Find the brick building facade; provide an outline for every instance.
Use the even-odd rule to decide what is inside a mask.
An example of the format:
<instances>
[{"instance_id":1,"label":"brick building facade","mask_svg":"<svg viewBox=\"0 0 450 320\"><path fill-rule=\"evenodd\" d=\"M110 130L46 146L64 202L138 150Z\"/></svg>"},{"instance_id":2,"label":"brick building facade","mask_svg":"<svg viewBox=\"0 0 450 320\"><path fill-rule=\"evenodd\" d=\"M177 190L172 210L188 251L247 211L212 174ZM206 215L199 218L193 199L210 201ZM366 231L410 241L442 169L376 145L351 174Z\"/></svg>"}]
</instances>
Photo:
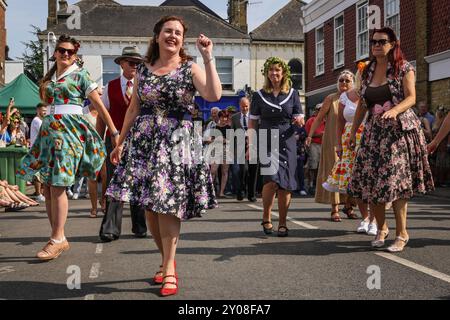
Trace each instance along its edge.
<instances>
[{"instance_id":1,"label":"brick building facade","mask_svg":"<svg viewBox=\"0 0 450 320\"><path fill-rule=\"evenodd\" d=\"M417 49L421 48L417 56L417 67L422 71L418 76L417 86L418 97L425 97L429 105L434 109L440 106L444 106L450 109L450 2L446 0L434 0L422 1L416 0L416 13L417 27L416 31L417 37Z\"/></svg>"},{"instance_id":2,"label":"brick building facade","mask_svg":"<svg viewBox=\"0 0 450 320\"><path fill-rule=\"evenodd\" d=\"M6 0L0 0L0 86L1 86L5 84L5 73L6 45L6 24L5 20L6 10L7 5Z\"/></svg>"},{"instance_id":3,"label":"brick building facade","mask_svg":"<svg viewBox=\"0 0 450 320\"><path fill-rule=\"evenodd\" d=\"M339 73L346 68L355 72L357 63L368 58L370 49L369 40L373 18L378 17L380 26L390 25L396 31L400 38L401 46L408 60L417 66L417 81L418 97L425 97L433 108L441 104L450 105L450 74L439 75L440 79L433 81L430 73L433 68L431 61L439 60L441 64L443 59L449 58L450 40L449 16L450 8L450 1L444 0L358 0L315 0L303 7L304 29L306 41L305 55L306 59L306 102L308 110L322 101L327 95L336 91L336 83Z\"/></svg>"}]
</instances>

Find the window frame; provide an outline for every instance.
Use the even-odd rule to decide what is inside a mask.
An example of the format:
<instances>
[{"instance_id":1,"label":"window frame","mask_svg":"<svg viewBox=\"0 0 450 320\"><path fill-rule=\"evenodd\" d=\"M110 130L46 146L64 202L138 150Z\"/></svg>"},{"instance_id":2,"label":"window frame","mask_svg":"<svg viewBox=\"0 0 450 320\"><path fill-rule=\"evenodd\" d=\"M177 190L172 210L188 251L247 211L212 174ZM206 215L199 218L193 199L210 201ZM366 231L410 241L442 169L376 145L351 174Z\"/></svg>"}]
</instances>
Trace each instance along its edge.
<instances>
[{"instance_id":1,"label":"window frame","mask_svg":"<svg viewBox=\"0 0 450 320\"><path fill-rule=\"evenodd\" d=\"M227 60L231 61L231 83L224 83L224 82L220 76L230 74L228 73L220 73L218 69L217 72L221 81L222 85L222 90L231 91L233 91L235 86L234 83L234 57L226 56L218 56L220 57L215 57L215 64L217 69L218 64L218 60ZM226 87L229 86L231 87Z\"/></svg>"},{"instance_id":2,"label":"window frame","mask_svg":"<svg viewBox=\"0 0 450 320\"><path fill-rule=\"evenodd\" d=\"M319 25L315 30L315 70L316 76L324 75L325 71L325 40L324 25ZM322 44L322 61L319 65L318 60L318 51L319 53L318 46ZM317 41L318 37L318 32L321 28L322 32L323 38L321 41ZM319 66L323 65L323 70L319 72Z\"/></svg>"},{"instance_id":3,"label":"window frame","mask_svg":"<svg viewBox=\"0 0 450 320\"><path fill-rule=\"evenodd\" d=\"M102 77L103 87L104 85L105 87L108 82L121 76L122 72L122 71L119 65L117 65L118 71L119 72L115 72L109 71L109 70L105 72L105 59L109 58L112 59L112 63L114 63L115 65L114 59L118 57L119 56L107 55L102 55ZM114 75L116 76L108 81L105 81L105 74Z\"/></svg>"},{"instance_id":4,"label":"window frame","mask_svg":"<svg viewBox=\"0 0 450 320\"><path fill-rule=\"evenodd\" d=\"M368 27L368 15L369 1L367 0L363 0L356 3L356 57L356 61L367 59L370 55L370 31ZM359 15L360 11L363 7L366 7L366 30L362 32L361 32L359 27L360 23ZM360 36L366 34L367 34L367 52L360 52L360 45L362 44L360 40Z\"/></svg>"},{"instance_id":5,"label":"window frame","mask_svg":"<svg viewBox=\"0 0 450 320\"><path fill-rule=\"evenodd\" d=\"M337 69L343 67L345 64L345 27L344 12L343 12L334 17L334 68ZM337 33L338 29L342 29L342 49L338 50L337 47ZM340 25L337 29L336 26L336 21L340 18L342 18L342 25ZM338 64L337 58L339 53L342 53L342 62Z\"/></svg>"},{"instance_id":6,"label":"window frame","mask_svg":"<svg viewBox=\"0 0 450 320\"><path fill-rule=\"evenodd\" d=\"M384 0L384 25L387 26L391 27L394 31L396 34L398 39L400 39L401 29L400 10L400 0ZM388 9L387 11L388 6L388 2L392 1L390 2L395 1L397 5L396 7L397 11L395 14L388 16ZM389 19L395 18L396 17L397 17L398 23L398 30L394 29L392 26L387 23Z\"/></svg>"},{"instance_id":7,"label":"window frame","mask_svg":"<svg viewBox=\"0 0 450 320\"><path fill-rule=\"evenodd\" d=\"M297 90L303 90L304 88L304 83L303 85L304 79L304 64L302 60L298 58L293 58L288 61L288 65L290 66L291 62L296 60L301 66L301 73L296 73L292 71L292 66L291 69L291 76L292 78L295 76L300 76L301 78L300 84L300 88Z\"/></svg>"}]
</instances>

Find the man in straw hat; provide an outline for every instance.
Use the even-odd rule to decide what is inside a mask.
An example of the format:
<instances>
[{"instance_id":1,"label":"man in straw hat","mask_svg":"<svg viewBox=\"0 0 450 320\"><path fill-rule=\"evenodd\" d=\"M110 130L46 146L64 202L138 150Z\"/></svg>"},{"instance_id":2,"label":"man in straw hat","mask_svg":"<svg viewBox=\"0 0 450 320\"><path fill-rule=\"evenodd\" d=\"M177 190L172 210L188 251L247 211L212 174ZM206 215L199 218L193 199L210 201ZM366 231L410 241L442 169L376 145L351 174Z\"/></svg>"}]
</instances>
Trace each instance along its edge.
<instances>
[{"instance_id":1,"label":"man in straw hat","mask_svg":"<svg viewBox=\"0 0 450 320\"><path fill-rule=\"evenodd\" d=\"M121 55L114 60L116 64L120 65L123 72L121 76L111 81L106 85L102 99L105 106L108 110L117 129L121 131L125 116L132 97L135 76L138 65L143 62L143 58L139 52L137 47L125 47ZM108 200L106 213L103 219L99 234L102 241L109 242L119 238L121 231L121 227L123 207L123 203L115 201ZM136 206L131 203L132 232L139 238L147 237L147 228L145 220L145 211L141 208ZM106 160L107 170L107 183L110 181L115 169L108 156ZM112 142L109 131L107 131L105 141L108 155L112 152L113 148ZM99 118L97 121L97 129L101 137L105 135L105 125Z\"/></svg>"}]
</instances>

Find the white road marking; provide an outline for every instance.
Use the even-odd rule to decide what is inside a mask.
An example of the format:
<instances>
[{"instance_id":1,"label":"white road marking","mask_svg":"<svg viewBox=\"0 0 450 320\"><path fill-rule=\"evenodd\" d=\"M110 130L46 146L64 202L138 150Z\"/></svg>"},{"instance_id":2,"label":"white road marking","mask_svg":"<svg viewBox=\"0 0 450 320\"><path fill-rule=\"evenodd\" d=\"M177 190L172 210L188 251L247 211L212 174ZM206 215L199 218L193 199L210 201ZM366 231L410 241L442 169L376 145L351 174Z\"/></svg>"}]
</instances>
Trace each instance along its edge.
<instances>
[{"instance_id":1,"label":"white road marking","mask_svg":"<svg viewBox=\"0 0 450 320\"><path fill-rule=\"evenodd\" d=\"M95 279L99 277L100 271L100 263L93 263L93 264L91 268L89 278L91 279Z\"/></svg>"},{"instance_id":2,"label":"white road marking","mask_svg":"<svg viewBox=\"0 0 450 320\"><path fill-rule=\"evenodd\" d=\"M294 219L288 216L287 219L287 220L304 228L312 230L316 230L319 229L319 228L303 222L297 221ZM251 208L259 210L263 210L263 208L255 205L252 205L248 204L247 206L251 207ZM279 216L278 212L274 211L272 211L272 214L278 217L280 217Z\"/></svg>"},{"instance_id":3,"label":"white road marking","mask_svg":"<svg viewBox=\"0 0 450 320\"><path fill-rule=\"evenodd\" d=\"M448 283L450 283L450 276L446 274L437 271L410 261L399 257L389 253L379 252L374 254L395 262L407 267L426 274L435 278L439 279Z\"/></svg>"},{"instance_id":4,"label":"white road marking","mask_svg":"<svg viewBox=\"0 0 450 320\"><path fill-rule=\"evenodd\" d=\"M378 252L374 254L400 264L406 267L410 268L428 275L448 283L450 283L450 276L448 275L432 269L418 264L405 259L399 257L389 253ZM293 218L287 217L287 221L288 220L296 224L305 228L315 230L320 228L305 223L294 220ZM259 210L263 210L263 208L255 205L246 205L252 208ZM278 211L271 211L275 216L279 217Z\"/></svg>"},{"instance_id":5,"label":"white road marking","mask_svg":"<svg viewBox=\"0 0 450 320\"><path fill-rule=\"evenodd\" d=\"M0 268L0 274L4 274L8 273L15 272L14 267L12 266L7 266Z\"/></svg>"},{"instance_id":6,"label":"white road marking","mask_svg":"<svg viewBox=\"0 0 450 320\"><path fill-rule=\"evenodd\" d=\"M95 255L96 254L101 254L103 251L103 244L99 243L101 244L97 244L96 249Z\"/></svg>"},{"instance_id":7,"label":"white road marking","mask_svg":"<svg viewBox=\"0 0 450 320\"><path fill-rule=\"evenodd\" d=\"M95 295L93 294L88 294L90 295L86 295L84 299L85 300L95 300Z\"/></svg>"}]
</instances>

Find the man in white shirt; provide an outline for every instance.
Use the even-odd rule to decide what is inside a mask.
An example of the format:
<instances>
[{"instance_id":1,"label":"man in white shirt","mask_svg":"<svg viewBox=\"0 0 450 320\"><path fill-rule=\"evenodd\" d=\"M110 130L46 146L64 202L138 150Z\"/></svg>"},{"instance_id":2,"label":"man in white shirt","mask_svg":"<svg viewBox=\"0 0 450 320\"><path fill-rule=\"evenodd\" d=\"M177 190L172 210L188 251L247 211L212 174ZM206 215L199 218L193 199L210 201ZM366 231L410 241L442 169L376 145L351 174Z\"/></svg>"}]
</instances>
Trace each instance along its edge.
<instances>
[{"instance_id":1,"label":"man in white shirt","mask_svg":"<svg viewBox=\"0 0 450 320\"><path fill-rule=\"evenodd\" d=\"M245 191L247 191L247 197L250 202L256 202L256 186L258 166L257 164L251 164L246 160L246 164L238 163L238 158L244 159L248 141L246 137L246 146L244 147L235 143L235 161L232 167L233 175L233 180L236 192L237 192L237 200L243 200ZM240 99L240 112L232 116L232 129L237 130L244 130L246 133L248 129L249 117L250 101L246 96Z\"/></svg>"},{"instance_id":2,"label":"man in white shirt","mask_svg":"<svg viewBox=\"0 0 450 320\"><path fill-rule=\"evenodd\" d=\"M142 56L140 54L137 47L125 47L121 55L115 59L115 63L120 65L123 72L120 77L109 82L103 91L102 100L105 106L109 112L116 128L120 131L123 125L125 116L130 103L133 90L134 78L136 75L138 65L143 62ZM99 234L102 241L107 242L116 240L120 237L122 220L123 206L121 202L108 200L106 213L103 219ZM136 237L143 238L147 236L147 229L144 209L130 203L132 226L132 231ZM111 162L109 156L113 149L112 140L109 131L107 131L105 141L106 148L108 153L106 160L107 174L107 183L111 180L115 167ZM98 118L96 128L100 136L104 138L105 132L105 125L101 118Z\"/></svg>"},{"instance_id":3,"label":"man in white shirt","mask_svg":"<svg viewBox=\"0 0 450 320\"><path fill-rule=\"evenodd\" d=\"M30 146L34 146L33 145L39 134L43 119L47 112L47 105L40 103L36 107L36 115L31 124L30 131ZM36 201L41 202L45 202L45 198L43 195L42 184L36 176L34 181Z\"/></svg>"}]
</instances>

